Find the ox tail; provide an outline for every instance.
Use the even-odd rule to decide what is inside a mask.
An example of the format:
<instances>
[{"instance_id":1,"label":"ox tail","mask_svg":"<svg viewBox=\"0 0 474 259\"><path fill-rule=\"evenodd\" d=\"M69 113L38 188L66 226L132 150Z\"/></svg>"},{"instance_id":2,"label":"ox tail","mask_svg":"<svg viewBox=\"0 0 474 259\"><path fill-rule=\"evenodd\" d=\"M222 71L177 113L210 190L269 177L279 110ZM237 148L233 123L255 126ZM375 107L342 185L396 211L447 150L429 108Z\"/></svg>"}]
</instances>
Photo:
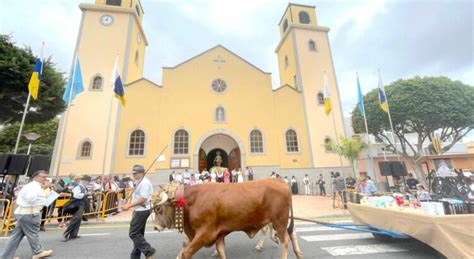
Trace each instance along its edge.
<instances>
[{"instance_id":1,"label":"ox tail","mask_svg":"<svg viewBox=\"0 0 474 259\"><path fill-rule=\"evenodd\" d=\"M290 223L287 229L288 234L291 235L293 233L294 229L294 220L293 209L292 200L291 198L290 211ZM292 197L291 195L290 197Z\"/></svg>"}]
</instances>

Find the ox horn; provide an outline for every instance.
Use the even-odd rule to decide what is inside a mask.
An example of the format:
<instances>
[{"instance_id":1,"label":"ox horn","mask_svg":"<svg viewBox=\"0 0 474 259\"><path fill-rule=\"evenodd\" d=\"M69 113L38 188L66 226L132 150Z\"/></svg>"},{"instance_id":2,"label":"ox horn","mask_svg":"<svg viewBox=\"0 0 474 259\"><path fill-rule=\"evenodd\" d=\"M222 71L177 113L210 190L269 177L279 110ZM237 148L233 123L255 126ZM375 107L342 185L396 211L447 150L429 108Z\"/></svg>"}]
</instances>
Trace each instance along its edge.
<instances>
[{"instance_id":1,"label":"ox horn","mask_svg":"<svg viewBox=\"0 0 474 259\"><path fill-rule=\"evenodd\" d=\"M161 199L159 203L156 205L159 206L163 204L168 200L168 196L165 192L161 192L160 195L160 199Z\"/></svg>"},{"instance_id":2,"label":"ox horn","mask_svg":"<svg viewBox=\"0 0 474 259\"><path fill-rule=\"evenodd\" d=\"M162 185L158 185L159 188L163 190L164 190L163 186Z\"/></svg>"}]
</instances>

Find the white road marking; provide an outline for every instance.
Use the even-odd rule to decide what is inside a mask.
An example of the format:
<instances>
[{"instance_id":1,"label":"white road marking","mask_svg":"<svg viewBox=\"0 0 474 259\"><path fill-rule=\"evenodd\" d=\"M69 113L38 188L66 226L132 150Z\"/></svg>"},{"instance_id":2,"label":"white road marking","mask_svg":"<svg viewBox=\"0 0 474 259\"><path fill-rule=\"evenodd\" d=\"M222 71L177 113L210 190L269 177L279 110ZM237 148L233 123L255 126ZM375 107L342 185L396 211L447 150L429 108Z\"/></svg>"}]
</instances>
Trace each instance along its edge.
<instances>
[{"instance_id":1,"label":"white road marking","mask_svg":"<svg viewBox=\"0 0 474 259\"><path fill-rule=\"evenodd\" d=\"M79 236L106 236L111 234L109 233L90 233L86 234L82 234Z\"/></svg>"},{"instance_id":2,"label":"white road marking","mask_svg":"<svg viewBox=\"0 0 474 259\"><path fill-rule=\"evenodd\" d=\"M319 227L301 227L295 228L297 233L307 232L320 231L339 231L344 229L338 228L327 227L325 226L321 226Z\"/></svg>"},{"instance_id":3,"label":"white road marking","mask_svg":"<svg viewBox=\"0 0 474 259\"><path fill-rule=\"evenodd\" d=\"M320 248L325 251L334 256L355 255L370 254L381 253L402 252L409 251L409 249L405 247L394 244L390 245L386 244L376 244L372 245L367 245L347 246L325 247Z\"/></svg>"},{"instance_id":4,"label":"white road marking","mask_svg":"<svg viewBox=\"0 0 474 259\"><path fill-rule=\"evenodd\" d=\"M167 233L171 233L175 231L170 230L165 230L160 232L155 230L151 231L145 231L145 234L152 234Z\"/></svg>"},{"instance_id":5,"label":"white road marking","mask_svg":"<svg viewBox=\"0 0 474 259\"><path fill-rule=\"evenodd\" d=\"M359 233L355 234L343 234L323 235L302 236L299 237L309 242L326 241L345 240L358 239L373 238L372 234L368 233Z\"/></svg>"}]
</instances>

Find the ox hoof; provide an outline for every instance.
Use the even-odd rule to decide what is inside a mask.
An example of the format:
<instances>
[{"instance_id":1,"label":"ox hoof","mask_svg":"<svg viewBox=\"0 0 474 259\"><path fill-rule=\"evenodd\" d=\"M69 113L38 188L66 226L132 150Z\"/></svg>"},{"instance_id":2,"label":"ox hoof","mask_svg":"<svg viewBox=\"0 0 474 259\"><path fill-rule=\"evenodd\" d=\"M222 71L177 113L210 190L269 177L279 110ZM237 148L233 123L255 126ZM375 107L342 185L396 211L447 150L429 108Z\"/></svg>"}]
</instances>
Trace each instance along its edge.
<instances>
[{"instance_id":1,"label":"ox hoof","mask_svg":"<svg viewBox=\"0 0 474 259\"><path fill-rule=\"evenodd\" d=\"M255 251L257 252L261 252L263 249L263 247L258 245L255 247Z\"/></svg>"},{"instance_id":2,"label":"ox hoof","mask_svg":"<svg viewBox=\"0 0 474 259\"><path fill-rule=\"evenodd\" d=\"M214 251L212 255L210 256L215 257L219 257L219 255L217 251Z\"/></svg>"},{"instance_id":3,"label":"ox hoof","mask_svg":"<svg viewBox=\"0 0 474 259\"><path fill-rule=\"evenodd\" d=\"M279 244L279 239L276 237L272 237L274 238L270 238L277 244Z\"/></svg>"}]
</instances>

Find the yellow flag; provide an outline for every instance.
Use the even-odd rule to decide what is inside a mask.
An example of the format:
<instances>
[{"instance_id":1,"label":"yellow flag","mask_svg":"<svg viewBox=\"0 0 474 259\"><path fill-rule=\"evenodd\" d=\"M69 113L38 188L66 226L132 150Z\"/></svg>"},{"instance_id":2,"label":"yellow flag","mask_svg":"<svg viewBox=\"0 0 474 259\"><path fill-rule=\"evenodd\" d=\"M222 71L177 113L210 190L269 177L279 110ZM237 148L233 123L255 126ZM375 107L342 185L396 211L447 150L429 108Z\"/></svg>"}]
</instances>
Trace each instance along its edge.
<instances>
[{"instance_id":1,"label":"yellow flag","mask_svg":"<svg viewBox=\"0 0 474 259\"><path fill-rule=\"evenodd\" d=\"M325 112L328 117L331 112L331 103L329 91L328 86L328 81L326 73L324 75L324 102Z\"/></svg>"},{"instance_id":2,"label":"yellow flag","mask_svg":"<svg viewBox=\"0 0 474 259\"><path fill-rule=\"evenodd\" d=\"M28 85L29 92L35 101L36 100L38 95L40 80L42 77L42 63L40 59L36 59L35 67L34 68L30 81Z\"/></svg>"}]
</instances>

